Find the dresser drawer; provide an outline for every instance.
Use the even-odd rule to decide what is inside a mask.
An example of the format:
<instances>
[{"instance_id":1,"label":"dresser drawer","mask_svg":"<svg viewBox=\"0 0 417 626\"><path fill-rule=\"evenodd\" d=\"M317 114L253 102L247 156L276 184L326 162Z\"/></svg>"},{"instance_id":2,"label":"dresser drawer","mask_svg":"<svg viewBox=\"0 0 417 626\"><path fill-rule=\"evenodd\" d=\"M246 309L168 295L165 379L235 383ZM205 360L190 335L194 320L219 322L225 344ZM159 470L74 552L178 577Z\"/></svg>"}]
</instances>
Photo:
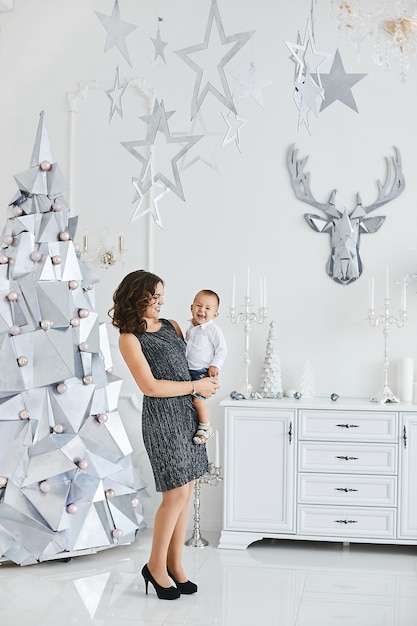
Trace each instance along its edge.
<instances>
[{"instance_id":1,"label":"dresser drawer","mask_svg":"<svg viewBox=\"0 0 417 626\"><path fill-rule=\"evenodd\" d=\"M397 446L393 444L383 445L379 444L345 443L322 443L301 441L298 448L298 459L299 471L318 472L329 472L374 474L397 474Z\"/></svg>"},{"instance_id":2,"label":"dresser drawer","mask_svg":"<svg viewBox=\"0 0 417 626\"><path fill-rule=\"evenodd\" d=\"M388 442L393 442L397 440L398 426L398 413L380 411L376 412L366 411L339 411L301 410L299 417L299 439L320 440Z\"/></svg>"},{"instance_id":3,"label":"dresser drawer","mask_svg":"<svg viewBox=\"0 0 417 626\"><path fill-rule=\"evenodd\" d=\"M396 513L395 509L385 509L358 507L334 507L299 505L297 515L297 534L342 537L381 538L387 539L395 537L396 530L395 525Z\"/></svg>"},{"instance_id":4,"label":"dresser drawer","mask_svg":"<svg viewBox=\"0 0 417 626\"><path fill-rule=\"evenodd\" d=\"M306 474L298 474L298 502L305 504L322 504L356 506L382 506L387 507L396 506L397 496L397 476L368 476L340 474Z\"/></svg>"}]
</instances>

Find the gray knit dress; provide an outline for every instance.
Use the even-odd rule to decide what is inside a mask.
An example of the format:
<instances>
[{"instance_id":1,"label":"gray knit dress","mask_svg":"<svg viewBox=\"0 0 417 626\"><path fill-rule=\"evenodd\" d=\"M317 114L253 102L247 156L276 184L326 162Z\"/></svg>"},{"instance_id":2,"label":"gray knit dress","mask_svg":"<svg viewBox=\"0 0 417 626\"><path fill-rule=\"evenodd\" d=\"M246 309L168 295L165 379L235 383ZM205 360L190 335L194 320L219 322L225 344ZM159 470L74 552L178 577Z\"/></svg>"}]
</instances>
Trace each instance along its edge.
<instances>
[{"instance_id":1,"label":"gray knit dress","mask_svg":"<svg viewBox=\"0 0 417 626\"><path fill-rule=\"evenodd\" d=\"M191 395L165 398L157 398L143 395L142 432L144 443L154 475L156 491L161 492L182 486L203 475L208 469L206 446L193 444L193 436L197 428L198 420ZM168 320L160 319L162 325L160 330L156 332L134 333L140 342L144 354L155 378L176 381L189 381L190 377L185 355L185 342L178 336L174 327Z\"/></svg>"}]
</instances>

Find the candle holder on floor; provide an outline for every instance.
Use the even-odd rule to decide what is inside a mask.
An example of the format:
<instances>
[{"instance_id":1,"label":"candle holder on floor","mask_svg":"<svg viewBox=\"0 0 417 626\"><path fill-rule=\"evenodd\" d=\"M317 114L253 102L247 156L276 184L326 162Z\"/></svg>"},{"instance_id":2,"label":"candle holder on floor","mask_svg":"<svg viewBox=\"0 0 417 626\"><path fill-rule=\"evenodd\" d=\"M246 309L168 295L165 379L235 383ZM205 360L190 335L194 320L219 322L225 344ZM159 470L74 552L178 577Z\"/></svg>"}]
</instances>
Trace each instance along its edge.
<instances>
[{"instance_id":1,"label":"candle holder on floor","mask_svg":"<svg viewBox=\"0 0 417 626\"><path fill-rule=\"evenodd\" d=\"M216 466L212 463L209 463L209 470L200 478L195 480L194 489L194 515L193 519L194 521L193 534L185 543L185 545L193 547L203 547L207 546L209 542L201 536L200 527L200 496L201 484L208 484L215 487L222 479L220 472L221 468L220 466Z\"/></svg>"}]
</instances>

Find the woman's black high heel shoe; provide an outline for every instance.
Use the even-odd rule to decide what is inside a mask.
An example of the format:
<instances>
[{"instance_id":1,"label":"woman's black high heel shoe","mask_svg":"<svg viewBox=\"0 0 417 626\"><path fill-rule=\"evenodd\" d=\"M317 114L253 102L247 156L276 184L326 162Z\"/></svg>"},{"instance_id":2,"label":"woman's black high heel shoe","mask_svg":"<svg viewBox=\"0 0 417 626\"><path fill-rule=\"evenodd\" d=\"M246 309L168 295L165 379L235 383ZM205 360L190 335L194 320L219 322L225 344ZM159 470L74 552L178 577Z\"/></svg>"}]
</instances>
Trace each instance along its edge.
<instances>
[{"instance_id":1,"label":"woman's black high heel shoe","mask_svg":"<svg viewBox=\"0 0 417 626\"><path fill-rule=\"evenodd\" d=\"M162 599L171 600L179 598L181 594L180 593L179 589L173 586L169 587L163 587L158 584L153 577L148 568L147 564L145 564L141 572L143 577L145 581L145 590L148 595L148 583L151 582L157 594L158 598Z\"/></svg>"},{"instance_id":2,"label":"woman's black high heel shoe","mask_svg":"<svg viewBox=\"0 0 417 626\"><path fill-rule=\"evenodd\" d=\"M173 575L169 570L167 570L170 577L174 582L177 588L180 592L182 594L192 594L196 592L197 592L198 588L196 584L190 581L189 580L183 583L180 582L176 580L176 579Z\"/></svg>"}]
</instances>

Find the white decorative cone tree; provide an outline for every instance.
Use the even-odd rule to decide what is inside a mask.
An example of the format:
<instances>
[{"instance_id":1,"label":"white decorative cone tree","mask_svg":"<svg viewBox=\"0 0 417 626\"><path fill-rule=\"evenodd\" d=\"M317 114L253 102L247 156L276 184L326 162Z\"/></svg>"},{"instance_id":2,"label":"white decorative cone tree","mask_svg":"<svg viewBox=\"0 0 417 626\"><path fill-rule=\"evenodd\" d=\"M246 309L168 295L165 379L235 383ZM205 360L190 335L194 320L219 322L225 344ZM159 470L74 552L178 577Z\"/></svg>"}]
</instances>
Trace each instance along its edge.
<instances>
[{"instance_id":1,"label":"white decorative cone tree","mask_svg":"<svg viewBox=\"0 0 417 626\"><path fill-rule=\"evenodd\" d=\"M132 541L143 523L140 496L146 494L145 485L132 463L132 449L118 411L118 402L122 380L112 374L111 357L105 324L100 324L94 308L94 284L99 280L81 260L78 246L73 243L78 219L69 216L70 210L64 199L65 182L57 164L53 162L43 112L40 117L30 168L15 177L19 190L9 205L0 251L0 558L24 565L96 551Z\"/></svg>"},{"instance_id":2,"label":"white decorative cone tree","mask_svg":"<svg viewBox=\"0 0 417 626\"><path fill-rule=\"evenodd\" d=\"M261 386L260 395L265 398L282 398L282 381L281 366L279 354L278 343L276 335L274 322L271 320L267 341L266 350L261 379Z\"/></svg>"}]
</instances>

